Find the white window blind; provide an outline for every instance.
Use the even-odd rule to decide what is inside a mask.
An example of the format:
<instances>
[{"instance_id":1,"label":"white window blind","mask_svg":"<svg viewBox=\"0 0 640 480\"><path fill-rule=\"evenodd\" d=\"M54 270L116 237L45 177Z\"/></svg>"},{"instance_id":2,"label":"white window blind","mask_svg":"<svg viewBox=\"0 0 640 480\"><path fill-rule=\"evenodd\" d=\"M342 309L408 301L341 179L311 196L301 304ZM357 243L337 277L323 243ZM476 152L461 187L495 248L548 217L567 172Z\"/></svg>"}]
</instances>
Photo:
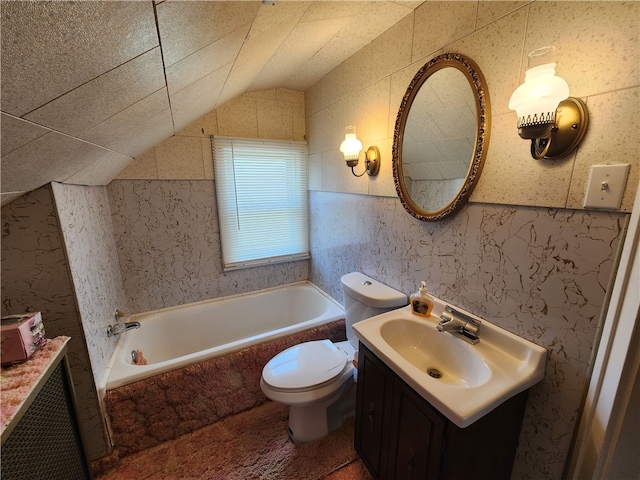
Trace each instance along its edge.
<instances>
[{"instance_id":1,"label":"white window blind","mask_svg":"<svg viewBox=\"0 0 640 480\"><path fill-rule=\"evenodd\" d=\"M277 263L300 259L309 258L307 182L307 143L241 139L211 136L214 164L214 174L224 269L230 270L270 263Z\"/></svg>"}]
</instances>

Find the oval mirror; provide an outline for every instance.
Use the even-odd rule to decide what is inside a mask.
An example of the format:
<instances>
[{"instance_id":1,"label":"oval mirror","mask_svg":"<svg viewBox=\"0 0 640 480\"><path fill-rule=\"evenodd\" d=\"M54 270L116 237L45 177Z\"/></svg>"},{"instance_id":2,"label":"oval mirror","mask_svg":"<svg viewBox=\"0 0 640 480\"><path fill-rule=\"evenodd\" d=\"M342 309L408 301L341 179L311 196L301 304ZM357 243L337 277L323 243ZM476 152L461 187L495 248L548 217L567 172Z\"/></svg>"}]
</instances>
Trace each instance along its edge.
<instances>
[{"instance_id":1,"label":"oval mirror","mask_svg":"<svg viewBox=\"0 0 640 480\"><path fill-rule=\"evenodd\" d=\"M440 220L453 213L467 201L476 184L483 165L488 147L490 123L490 102L485 80L476 64L469 58L457 53L448 53L437 56L424 65L413 78L402 100L395 125L392 162L395 187L402 204L409 213L420 220L431 221Z\"/></svg>"}]
</instances>

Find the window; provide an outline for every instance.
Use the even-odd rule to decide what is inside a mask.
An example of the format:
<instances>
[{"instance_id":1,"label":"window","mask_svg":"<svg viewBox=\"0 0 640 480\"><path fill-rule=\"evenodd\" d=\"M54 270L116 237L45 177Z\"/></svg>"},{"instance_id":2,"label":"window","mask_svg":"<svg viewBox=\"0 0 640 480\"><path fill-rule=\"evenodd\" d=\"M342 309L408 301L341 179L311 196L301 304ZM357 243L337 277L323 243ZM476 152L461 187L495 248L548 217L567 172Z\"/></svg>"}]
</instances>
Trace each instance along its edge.
<instances>
[{"instance_id":1,"label":"window","mask_svg":"<svg viewBox=\"0 0 640 480\"><path fill-rule=\"evenodd\" d=\"M276 263L309 258L307 183L307 147L305 142L293 142L253 140L223 137L212 137L216 198L221 236L224 270L231 270L271 263Z\"/></svg>"}]
</instances>

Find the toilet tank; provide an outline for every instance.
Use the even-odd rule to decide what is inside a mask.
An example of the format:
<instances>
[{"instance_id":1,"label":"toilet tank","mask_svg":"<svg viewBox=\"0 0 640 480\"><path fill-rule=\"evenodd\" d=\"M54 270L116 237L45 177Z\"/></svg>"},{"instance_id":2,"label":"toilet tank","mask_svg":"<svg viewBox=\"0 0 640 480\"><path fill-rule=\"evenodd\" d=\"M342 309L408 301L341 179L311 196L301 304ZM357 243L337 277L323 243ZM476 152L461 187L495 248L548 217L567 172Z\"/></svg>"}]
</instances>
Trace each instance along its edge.
<instances>
[{"instance_id":1,"label":"toilet tank","mask_svg":"<svg viewBox=\"0 0 640 480\"><path fill-rule=\"evenodd\" d=\"M347 338L354 348L358 348L358 341L352 328L354 323L406 305L408 301L406 295L359 272L352 272L341 277Z\"/></svg>"}]
</instances>

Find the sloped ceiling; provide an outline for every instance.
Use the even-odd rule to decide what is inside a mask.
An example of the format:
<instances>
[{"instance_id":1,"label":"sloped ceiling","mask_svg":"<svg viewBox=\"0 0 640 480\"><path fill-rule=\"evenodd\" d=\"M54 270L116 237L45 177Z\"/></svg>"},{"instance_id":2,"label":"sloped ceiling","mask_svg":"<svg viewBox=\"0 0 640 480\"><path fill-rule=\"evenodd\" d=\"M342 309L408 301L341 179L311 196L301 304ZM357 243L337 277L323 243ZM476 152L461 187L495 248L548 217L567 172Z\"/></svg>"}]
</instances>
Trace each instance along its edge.
<instances>
[{"instance_id":1,"label":"sloped ceiling","mask_svg":"<svg viewBox=\"0 0 640 480\"><path fill-rule=\"evenodd\" d=\"M167 138L201 116L244 92L282 87L303 91L410 12L422 1L307 1L285 0L265 2L259 0L190 2L192 1L1 1L1 104L2 204L51 181L103 186L113 179L135 156Z\"/></svg>"}]
</instances>

